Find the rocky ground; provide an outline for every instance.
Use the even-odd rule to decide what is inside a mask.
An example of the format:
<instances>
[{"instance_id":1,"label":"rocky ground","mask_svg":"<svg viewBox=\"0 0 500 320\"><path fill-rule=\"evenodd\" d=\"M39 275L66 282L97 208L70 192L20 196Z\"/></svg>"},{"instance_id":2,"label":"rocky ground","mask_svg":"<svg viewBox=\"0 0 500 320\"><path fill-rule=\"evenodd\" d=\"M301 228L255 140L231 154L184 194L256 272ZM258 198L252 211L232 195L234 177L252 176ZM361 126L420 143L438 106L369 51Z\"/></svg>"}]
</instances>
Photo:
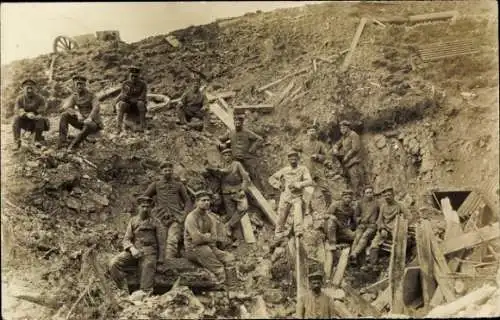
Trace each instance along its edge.
<instances>
[{"instance_id":1,"label":"rocky ground","mask_svg":"<svg viewBox=\"0 0 500 320\"><path fill-rule=\"evenodd\" d=\"M323 128L332 118L356 120L365 148L367 179L378 190L390 183L397 191L397 197L408 205L415 216L431 188L453 189L478 187L498 175L498 72L497 21L492 2L435 2L406 4L346 3L327 3L265 13L259 12L202 26L195 26L172 33L182 44L174 48L160 35L134 43L111 42L91 44L56 58L53 81L49 82L47 72L53 56L45 55L34 59L18 61L2 68L2 244L3 268L15 274L12 279L24 274L48 300L44 312L59 310L58 315L69 310L87 284L83 257L90 247L97 249L100 263L120 250L120 241L134 204L133 200L157 174L159 161L169 159L180 162L175 171L195 190L208 183L199 175L205 162L219 161L213 137L224 132L224 126L214 118L204 133L177 127L173 108L165 108L149 115L150 127L144 136L132 133L125 137L112 135L114 120L109 99L103 102L105 132L85 143L79 154L69 156L52 149L41 150L28 147L13 155L9 117L22 80L29 76L41 84L41 93L48 99L52 130L47 135L50 147L56 143L58 106L70 92L70 78L80 72L89 77L89 87L97 92L125 80L127 64L140 64L151 92L178 98L194 75L208 84L209 91L236 91L231 104L265 103L273 99L255 89L307 66L308 71L270 88L276 96L292 82L304 95L267 115L251 114L248 126L267 140L262 150L261 175L266 178L284 164L286 145L305 139L305 127L317 121ZM274 279L270 247L271 228L257 211L252 210L259 243L254 246L242 245L238 250L238 264L242 278L240 288L235 289L232 297L220 292L197 296L193 315L236 317L246 311L253 315L284 317L294 313L294 293L287 278ZM342 74L339 69L361 17L383 18L457 9L461 15L453 22L439 22L410 25L368 24L364 30L348 71ZM424 63L416 53L417 47L435 42L472 38L480 53ZM180 286L178 290L139 304L141 311L131 305L121 312L125 319L139 318L138 312L156 312L147 307L161 305L161 313L171 316L183 311L172 307L172 301L194 300L193 295ZM98 318L99 313L116 312L111 307L102 312L103 291L93 285L81 303L72 311L73 316L88 319ZM347 279L359 288L354 270L347 269ZM321 57L331 62L317 61L316 72L311 61ZM266 197L277 200L277 195L266 189Z\"/></svg>"}]
</instances>

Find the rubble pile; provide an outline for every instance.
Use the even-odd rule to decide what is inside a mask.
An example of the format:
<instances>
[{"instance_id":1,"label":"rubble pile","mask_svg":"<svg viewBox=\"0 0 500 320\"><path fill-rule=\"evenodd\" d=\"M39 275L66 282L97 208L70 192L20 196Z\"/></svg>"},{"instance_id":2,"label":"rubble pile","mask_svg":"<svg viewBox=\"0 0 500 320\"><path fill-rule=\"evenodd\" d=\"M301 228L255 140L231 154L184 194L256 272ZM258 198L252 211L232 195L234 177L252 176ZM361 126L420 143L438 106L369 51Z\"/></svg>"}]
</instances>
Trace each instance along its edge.
<instances>
[{"instance_id":1,"label":"rubble pile","mask_svg":"<svg viewBox=\"0 0 500 320\"><path fill-rule=\"evenodd\" d=\"M2 74L2 116L7 130L2 129L2 137L11 135L8 123L21 82L29 77L37 81L42 95L48 100L51 128L46 136L49 146L41 151L30 146L3 163L2 185L6 188L2 232L7 224L8 235L1 237L14 266L27 257L26 264L51 266L41 275L47 294L56 294L66 313L85 288L80 273L84 255L91 247L99 250L98 259L103 266L109 255L118 252L127 221L134 209L134 200L159 173L159 163L167 159L179 163L174 171L193 190L213 186L201 174L205 164L219 162L219 153L213 139L226 130L217 117L201 132L176 125L173 104L149 113L149 129L143 134L131 132L120 138L112 132L115 122L111 107L113 96L103 99L104 132L84 142L78 154L69 156L53 149L58 129L58 106L71 92L71 76L81 73L88 77L90 90L97 92L119 85L126 77L126 65L139 64L150 92L177 98L194 79L201 78L211 92L231 90L235 92L230 105L270 103L276 107L270 114L248 113L247 127L265 138L264 146L256 153L262 159L260 173L264 180L285 164L284 147L305 139L306 126L316 123L323 128L331 118L354 120L364 143L366 182L374 185L376 191L390 184L417 218L421 194L427 194L431 185L480 184L495 174L491 165L498 156L494 139L486 138L495 118L489 107L498 104L487 91L499 74L491 74L494 53L486 48L478 54L424 64L418 60L417 48L430 42L473 36L479 46L485 47L493 28L485 23L481 6L462 3L435 2L387 5L338 3L317 5L265 13L259 12L202 26L194 26L165 35L151 37L135 43L107 42L92 43L56 57L53 81L48 81L47 72L54 54L12 63ZM252 207L250 216L254 228L258 230L256 245L236 248L239 281L233 292L194 293L183 284L164 294L129 302L119 314L121 319L172 318L275 316L286 317L292 315L295 301L295 286L284 243L271 248L272 228ZM426 23L409 26L386 24L382 27L371 22L365 27L348 71L341 73L340 68L360 17L384 17L453 10L463 13L454 23ZM75 309L81 318L97 319L100 302L105 300L104 289L93 283L84 303ZM357 288L381 281L388 274L358 276L348 267L345 278ZM445 221L440 210L432 208L433 227L443 233ZM310 232L304 240L307 247L318 247L320 232ZM269 94L259 88L303 69L307 70L268 88ZM498 292L483 304L485 314L492 314ZM364 294L364 299L377 301L382 294L381 290ZM276 191L265 190L265 197L275 203L278 199ZM357 307L348 297L341 297L350 310ZM169 286L177 277L174 271L165 282ZM2 154L6 154L9 144L2 139ZM471 158L481 152L484 162ZM479 12L477 17L467 17L468 12ZM470 173L476 167L482 168L480 173ZM202 278L205 274L189 269ZM478 35L476 29L486 31Z\"/></svg>"}]
</instances>

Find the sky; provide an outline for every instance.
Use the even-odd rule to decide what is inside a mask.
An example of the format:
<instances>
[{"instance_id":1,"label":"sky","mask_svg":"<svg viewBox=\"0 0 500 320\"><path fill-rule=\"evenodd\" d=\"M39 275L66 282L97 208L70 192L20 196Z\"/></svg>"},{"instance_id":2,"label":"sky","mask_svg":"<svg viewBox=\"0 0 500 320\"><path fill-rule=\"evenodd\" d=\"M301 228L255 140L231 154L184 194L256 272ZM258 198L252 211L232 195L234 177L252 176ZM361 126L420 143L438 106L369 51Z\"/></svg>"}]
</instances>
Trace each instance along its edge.
<instances>
[{"instance_id":1,"label":"sky","mask_svg":"<svg viewBox=\"0 0 500 320\"><path fill-rule=\"evenodd\" d=\"M81 3L1 3L1 61L2 65L19 59L35 57L52 51L53 39L59 35L73 36L91 33L102 30L119 30L122 41L129 42L134 42L153 35L164 34L193 25L206 24L212 22L216 19L238 16L258 10L269 11L279 8L300 6L321 2L319 1L269 1L239 2L225 1L217 2L202 1L198 2L163 2Z\"/></svg>"}]
</instances>

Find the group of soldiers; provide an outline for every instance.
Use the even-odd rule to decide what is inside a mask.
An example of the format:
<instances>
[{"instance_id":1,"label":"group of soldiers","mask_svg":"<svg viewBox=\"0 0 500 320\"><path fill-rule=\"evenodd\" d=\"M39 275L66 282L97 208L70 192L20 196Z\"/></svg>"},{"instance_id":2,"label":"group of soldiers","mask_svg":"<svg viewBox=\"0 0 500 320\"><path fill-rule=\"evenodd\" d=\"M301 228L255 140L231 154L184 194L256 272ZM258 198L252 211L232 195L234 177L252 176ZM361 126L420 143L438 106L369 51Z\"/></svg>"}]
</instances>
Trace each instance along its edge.
<instances>
[{"instance_id":1,"label":"group of soldiers","mask_svg":"<svg viewBox=\"0 0 500 320\"><path fill-rule=\"evenodd\" d=\"M401 204L394 199L394 189L387 188L381 192L384 200L380 203L375 197L373 187L364 185L361 140L359 136L351 127L351 123L344 120L339 123L341 139L332 145L319 140L318 126L314 125L308 129L309 140L302 146L292 146L287 154L288 165L269 177L268 184L281 192L278 207L278 220L275 230L275 239L299 237L305 233L303 219L304 215L312 215L324 237L327 259L331 259L334 251L341 246L351 246L350 257L353 264L360 264L360 255L369 246L369 263L362 267L366 270L376 266L381 244L391 235L393 221L398 214L408 214ZM157 181L152 182L138 200L138 214L130 220L123 242L123 251L111 260L109 274L119 288L126 288L125 274L130 267L137 267L140 272L140 289L147 293L152 293L156 268L166 260L178 257L182 246L186 258L201 265L213 273L219 283L225 283L227 272L233 272L234 255L219 248L220 233L212 217L211 204L214 196L210 191L202 190L194 194L194 204L186 186L173 173L175 163L167 161L161 164L162 177ZM207 166L205 171L219 178L221 195L226 214L224 232L226 236L231 236L249 207L247 196L249 186L254 183L260 188L264 184L261 180L256 153L262 142L262 138L244 127L245 115L234 115L235 129L220 137L218 143L223 161L220 167ZM87 89L85 77L75 75L73 79L74 91L63 104L59 125L59 149L67 144L68 124L80 130L78 134L68 145L69 152L82 143L88 136L103 129L98 96ZM45 100L35 92L36 83L30 79L22 83L24 92L16 101L13 128L16 149L21 146L21 128L35 133L35 144L44 143L43 132L50 129L49 120L43 116L45 109ZM114 104L117 132L121 133L125 115L138 116L141 130L146 130L147 96L147 85L140 77L140 68L131 67L128 80L123 83L121 92ZM177 111L180 124L185 124L195 118L204 119L207 113L204 104L203 93L205 88L197 83L178 100ZM333 200L332 192L339 190L339 184L332 183L338 177L348 177L339 200ZM326 205L323 211L313 207L313 195L320 193ZM329 278L330 271L325 266L324 273L318 272L311 274L311 280ZM302 306L311 304L301 300ZM318 285L312 285L314 293ZM299 207L301 214L295 214ZM360 201L354 201L360 195Z\"/></svg>"}]
</instances>

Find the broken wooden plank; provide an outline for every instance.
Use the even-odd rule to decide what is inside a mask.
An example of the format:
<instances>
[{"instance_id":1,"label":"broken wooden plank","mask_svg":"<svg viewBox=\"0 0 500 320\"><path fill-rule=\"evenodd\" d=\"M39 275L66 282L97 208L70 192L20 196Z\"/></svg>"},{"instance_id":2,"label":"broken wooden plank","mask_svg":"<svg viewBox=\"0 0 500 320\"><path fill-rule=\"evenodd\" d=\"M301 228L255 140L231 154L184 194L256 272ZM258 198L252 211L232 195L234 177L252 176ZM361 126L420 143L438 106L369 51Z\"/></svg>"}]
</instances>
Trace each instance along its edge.
<instances>
[{"instance_id":1,"label":"broken wooden plank","mask_svg":"<svg viewBox=\"0 0 500 320\"><path fill-rule=\"evenodd\" d=\"M459 56L464 55L474 54L480 52L480 50L476 49L472 49L474 50L469 50L458 52L451 53L443 55L428 57L423 58L423 61L432 61L442 59Z\"/></svg>"},{"instance_id":2,"label":"broken wooden plank","mask_svg":"<svg viewBox=\"0 0 500 320\"><path fill-rule=\"evenodd\" d=\"M467 197L458 209L457 212L460 218L468 217L469 216L479 208L480 206L485 204L483 199L482 198L481 194L475 191L472 191Z\"/></svg>"},{"instance_id":3,"label":"broken wooden plank","mask_svg":"<svg viewBox=\"0 0 500 320\"><path fill-rule=\"evenodd\" d=\"M389 305L391 297L391 290L389 285L386 289L379 294L375 301L372 302L372 304L378 311L382 311L383 310Z\"/></svg>"},{"instance_id":4,"label":"broken wooden plank","mask_svg":"<svg viewBox=\"0 0 500 320\"><path fill-rule=\"evenodd\" d=\"M309 70L309 67L305 67L307 68L300 69L300 70L293 73L287 75L273 82L263 86L257 89L257 92L262 92L267 89L288 79L291 77L305 73Z\"/></svg>"},{"instance_id":5,"label":"broken wooden plank","mask_svg":"<svg viewBox=\"0 0 500 320\"><path fill-rule=\"evenodd\" d=\"M241 114L246 112L247 111L253 112L256 111L267 113L271 112L275 109L273 104L259 104L257 105L246 105L234 106L233 110L234 114Z\"/></svg>"},{"instance_id":6,"label":"broken wooden plank","mask_svg":"<svg viewBox=\"0 0 500 320\"><path fill-rule=\"evenodd\" d=\"M429 306L432 298L436 289L436 283L434 280L434 273L433 266L434 266L432 253L431 242L429 231L433 231L428 220L424 220L417 228L416 238L417 246L417 254L420 270L421 268L421 275L420 273L422 292L423 296L424 306Z\"/></svg>"},{"instance_id":7,"label":"broken wooden plank","mask_svg":"<svg viewBox=\"0 0 500 320\"><path fill-rule=\"evenodd\" d=\"M242 229L244 238L246 243L254 243L257 241L256 240L251 222L249 217L247 213L241 218L240 222Z\"/></svg>"},{"instance_id":8,"label":"broken wooden plank","mask_svg":"<svg viewBox=\"0 0 500 320\"><path fill-rule=\"evenodd\" d=\"M359 312L359 316L375 317L379 317L382 315L380 311L360 296L358 294L350 285L346 283L342 288L343 288L350 302L354 303L358 308Z\"/></svg>"},{"instance_id":9,"label":"broken wooden plank","mask_svg":"<svg viewBox=\"0 0 500 320\"><path fill-rule=\"evenodd\" d=\"M466 308L467 306L475 304L478 305L490 298L495 291L496 291L496 287L490 285L486 285L448 304L439 306L429 312L426 317L430 318L441 317L447 317L455 315L460 311Z\"/></svg>"},{"instance_id":10,"label":"broken wooden plank","mask_svg":"<svg viewBox=\"0 0 500 320\"><path fill-rule=\"evenodd\" d=\"M372 19L372 22L381 26L384 28L386 27L383 23L376 19Z\"/></svg>"},{"instance_id":11,"label":"broken wooden plank","mask_svg":"<svg viewBox=\"0 0 500 320\"><path fill-rule=\"evenodd\" d=\"M220 98L224 99L233 97L237 94L233 91L223 91L225 92L220 92L210 93L206 92L205 95L208 101L208 102L212 102Z\"/></svg>"},{"instance_id":12,"label":"broken wooden plank","mask_svg":"<svg viewBox=\"0 0 500 320\"><path fill-rule=\"evenodd\" d=\"M339 287L342 281L348 263L350 248L344 248L341 252L339 260L336 267L334 275L332 279L332 285L335 287Z\"/></svg>"},{"instance_id":13,"label":"broken wooden plank","mask_svg":"<svg viewBox=\"0 0 500 320\"><path fill-rule=\"evenodd\" d=\"M217 97L217 101L221 104L220 105L225 108L225 110L229 112L231 109L230 107L224 99L225 98L220 97Z\"/></svg>"},{"instance_id":14,"label":"broken wooden plank","mask_svg":"<svg viewBox=\"0 0 500 320\"><path fill-rule=\"evenodd\" d=\"M334 61L330 59L322 57L317 57L316 59L320 61L326 62L332 64L334 63Z\"/></svg>"},{"instance_id":15,"label":"broken wooden plank","mask_svg":"<svg viewBox=\"0 0 500 320\"><path fill-rule=\"evenodd\" d=\"M442 293L447 301L450 302L456 299L454 291L454 286L450 279L445 276L450 273L451 273L443 253L439 245L435 236L433 235L432 230L430 223L426 223L428 224L423 224L426 228L430 236L431 247L434 260L434 275Z\"/></svg>"},{"instance_id":16,"label":"broken wooden plank","mask_svg":"<svg viewBox=\"0 0 500 320\"><path fill-rule=\"evenodd\" d=\"M446 229L444 237L445 240L461 235L463 233L461 227L459 217L456 211L452 210L450 199L446 197L447 198L441 199L441 206L444 216L446 223Z\"/></svg>"},{"instance_id":17,"label":"broken wooden plank","mask_svg":"<svg viewBox=\"0 0 500 320\"><path fill-rule=\"evenodd\" d=\"M274 226L276 225L277 219L276 213L274 211L269 203L264 197L258 188L252 183L248 186L248 190L251 195L257 202L260 208L272 224Z\"/></svg>"},{"instance_id":18,"label":"broken wooden plank","mask_svg":"<svg viewBox=\"0 0 500 320\"><path fill-rule=\"evenodd\" d=\"M389 283L389 278L387 277L374 283L362 289L362 293L368 292L373 293L386 289Z\"/></svg>"},{"instance_id":19,"label":"broken wooden plank","mask_svg":"<svg viewBox=\"0 0 500 320\"><path fill-rule=\"evenodd\" d=\"M444 20L453 18L457 16L459 12L455 11L447 11L443 12L431 13L426 14L414 15L410 16L408 19L409 22L414 23L428 21Z\"/></svg>"},{"instance_id":20,"label":"broken wooden plank","mask_svg":"<svg viewBox=\"0 0 500 320\"><path fill-rule=\"evenodd\" d=\"M293 99L298 93L298 91L299 93L301 89L302 91L302 86L300 86L290 94L290 97L293 101Z\"/></svg>"},{"instance_id":21,"label":"broken wooden plank","mask_svg":"<svg viewBox=\"0 0 500 320\"><path fill-rule=\"evenodd\" d=\"M406 252L408 229L408 221L403 217L397 215L394 225L392 244L389 268L389 277L390 299L391 313L396 313L400 314L404 312L403 293L403 281L406 256Z\"/></svg>"},{"instance_id":22,"label":"broken wooden plank","mask_svg":"<svg viewBox=\"0 0 500 320\"><path fill-rule=\"evenodd\" d=\"M478 245L495 239L500 237L500 230L499 223L498 222L479 229L473 232L469 232L457 237L445 241L440 245L441 249L445 255L464 249L473 247Z\"/></svg>"},{"instance_id":23,"label":"broken wooden plank","mask_svg":"<svg viewBox=\"0 0 500 320\"><path fill-rule=\"evenodd\" d=\"M172 47L176 48L180 46L181 46L181 44L176 37L172 35L168 35L165 39Z\"/></svg>"},{"instance_id":24,"label":"broken wooden plank","mask_svg":"<svg viewBox=\"0 0 500 320\"><path fill-rule=\"evenodd\" d=\"M277 98L273 103L276 109L277 108L281 105L285 103L289 98L290 97L289 94L292 89L294 85L294 81L291 81L287 87L281 92Z\"/></svg>"},{"instance_id":25,"label":"broken wooden plank","mask_svg":"<svg viewBox=\"0 0 500 320\"><path fill-rule=\"evenodd\" d=\"M353 55L355 49L357 45L365 25L367 21L367 19L363 17L364 18L361 18L360 24L359 24L354 37L351 43L351 45L348 53L340 69L341 72L346 71L349 65Z\"/></svg>"},{"instance_id":26,"label":"broken wooden plank","mask_svg":"<svg viewBox=\"0 0 500 320\"><path fill-rule=\"evenodd\" d=\"M312 59L313 71L316 72L317 72L317 66L316 59Z\"/></svg>"},{"instance_id":27,"label":"broken wooden plank","mask_svg":"<svg viewBox=\"0 0 500 320\"><path fill-rule=\"evenodd\" d=\"M265 90L264 93L270 97L272 98L275 94L272 92L268 90Z\"/></svg>"},{"instance_id":28,"label":"broken wooden plank","mask_svg":"<svg viewBox=\"0 0 500 320\"><path fill-rule=\"evenodd\" d=\"M210 111L216 115L230 130L235 130L235 127L233 117L228 113L217 103L210 103L209 106Z\"/></svg>"},{"instance_id":29,"label":"broken wooden plank","mask_svg":"<svg viewBox=\"0 0 500 320\"><path fill-rule=\"evenodd\" d=\"M293 102L301 98L306 95L309 91L304 91L306 92L303 92L299 94L291 99L291 102Z\"/></svg>"}]
</instances>

